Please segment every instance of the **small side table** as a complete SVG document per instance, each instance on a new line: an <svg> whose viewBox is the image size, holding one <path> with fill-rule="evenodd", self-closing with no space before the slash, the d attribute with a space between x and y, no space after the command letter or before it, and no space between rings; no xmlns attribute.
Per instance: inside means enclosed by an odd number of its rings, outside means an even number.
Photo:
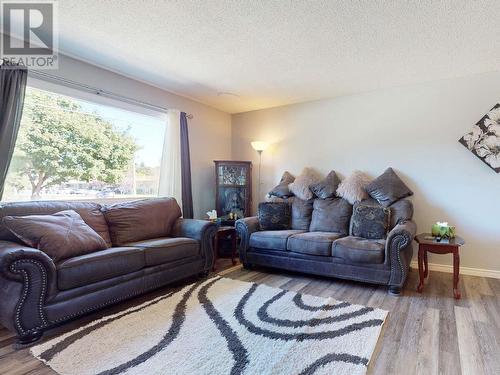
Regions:
<svg viewBox="0 0 500 375"><path fill-rule="evenodd" d="M231 226L219 226L216 234L214 237L214 242L213 246L214 250L214 260L213 264L212 271L216 271L216 262L218 257L219 249L219 239L226 237L231 236L231 256L232 264L236 266L236 252L237 236L236 232L235 227Z"/></svg>
<svg viewBox="0 0 500 375"><path fill-rule="evenodd" d="M419 246L418 257L419 275L420 281L416 292L422 293L425 279L428 275L428 267L427 252L438 254L446 254L453 253L453 290L455 299L461 299L461 294L458 287L459 277L459 248L466 243L462 238L457 236L452 239L443 239L439 242L434 239L428 239L427 237L432 235L428 233L423 233L418 235L415 239Z"/></svg>

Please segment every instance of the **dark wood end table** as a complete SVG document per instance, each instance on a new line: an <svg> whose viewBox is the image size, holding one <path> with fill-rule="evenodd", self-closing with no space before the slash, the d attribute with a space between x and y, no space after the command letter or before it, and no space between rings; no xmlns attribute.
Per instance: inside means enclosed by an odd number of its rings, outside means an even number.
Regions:
<svg viewBox="0 0 500 375"><path fill-rule="evenodd" d="M458 286L459 278L459 268L460 264L459 255L459 248L466 243L461 237L457 236L452 239L443 239L439 242L434 239L430 239L431 234L427 233L423 233L416 236L415 240L419 244L418 257L419 276L420 280L419 284L417 288L417 292L422 293L425 279L428 275L428 265L427 252L438 254L446 254L453 253L453 290L455 299L461 299L461 294Z"/></svg>
<svg viewBox="0 0 500 375"><path fill-rule="evenodd" d="M218 257L219 249L219 239L226 237L231 236L231 256L232 264L236 266L236 254L237 234L234 226L219 226L216 234L214 237L214 241L213 245L214 251L214 260L213 264L212 271L216 272L216 262Z"/></svg>

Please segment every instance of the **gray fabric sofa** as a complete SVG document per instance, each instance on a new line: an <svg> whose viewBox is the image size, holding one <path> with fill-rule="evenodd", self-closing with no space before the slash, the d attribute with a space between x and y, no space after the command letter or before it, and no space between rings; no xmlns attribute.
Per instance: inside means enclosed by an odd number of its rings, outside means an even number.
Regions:
<svg viewBox="0 0 500 375"><path fill-rule="evenodd" d="M416 233L416 224L412 221L413 211L412 203L405 198L389 206L391 212L389 229L386 238L377 240L351 236L351 224L352 206L341 198L330 200L315 200L305 201L295 198L292 204L292 212L291 229L264 231L260 230L258 217L247 217L236 222L236 228L241 238L240 249L240 259L245 267L250 268L255 265L265 266L313 274L385 285L389 286L389 293L399 295L406 280L413 251L413 239ZM362 202L362 204L379 205L375 200L370 199Z"/></svg>
<svg viewBox="0 0 500 375"><path fill-rule="evenodd" d="M173 224L168 235L118 245L112 233L110 224L103 214L107 207L96 203L80 202L30 202L2 204L0 208L0 323L18 335L18 347L38 340L46 329L87 313L141 294L172 282L196 275L207 276L213 262L212 240L217 229L215 224L207 221L180 218L180 209L172 198L174 208L171 219ZM49 215L64 210L73 210L79 213L86 223L110 244L107 249L65 259L54 261L44 252L24 245L1 224L1 219L6 216ZM137 211L132 202L129 206L114 211L115 216L120 216L121 227L129 221L132 231L127 229L121 234L129 236L146 232L158 222L158 213L148 210L149 214L133 214Z"/></svg>

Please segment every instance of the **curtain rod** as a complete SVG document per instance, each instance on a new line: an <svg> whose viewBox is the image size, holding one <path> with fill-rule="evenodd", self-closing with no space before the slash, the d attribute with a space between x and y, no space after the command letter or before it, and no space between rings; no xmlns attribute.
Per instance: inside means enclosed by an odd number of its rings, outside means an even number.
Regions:
<svg viewBox="0 0 500 375"><path fill-rule="evenodd" d="M72 88L82 89L88 92L93 93L97 95L114 99L127 103L141 106L150 109L166 113L168 112L168 108L163 107L144 102L124 96L105 90L88 85L84 84L41 71L33 70L28 70L28 74L32 76L46 81L50 81L58 83L68 87L74 87ZM187 114L186 117L192 119L194 115L190 114Z"/></svg>

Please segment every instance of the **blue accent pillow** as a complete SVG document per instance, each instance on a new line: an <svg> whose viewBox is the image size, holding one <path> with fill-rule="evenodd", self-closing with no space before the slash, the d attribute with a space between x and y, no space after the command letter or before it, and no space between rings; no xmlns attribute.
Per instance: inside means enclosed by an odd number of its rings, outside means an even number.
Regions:
<svg viewBox="0 0 500 375"><path fill-rule="evenodd" d="M258 217L261 230L285 230L290 229L291 215L291 207L289 203L281 202L263 202L259 204L258 211Z"/></svg>
<svg viewBox="0 0 500 375"><path fill-rule="evenodd" d="M351 220L351 236L361 237L367 239L385 239L388 231L390 220L390 209L377 205L372 205L360 203L356 203L353 209L353 214Z"/></svg>

